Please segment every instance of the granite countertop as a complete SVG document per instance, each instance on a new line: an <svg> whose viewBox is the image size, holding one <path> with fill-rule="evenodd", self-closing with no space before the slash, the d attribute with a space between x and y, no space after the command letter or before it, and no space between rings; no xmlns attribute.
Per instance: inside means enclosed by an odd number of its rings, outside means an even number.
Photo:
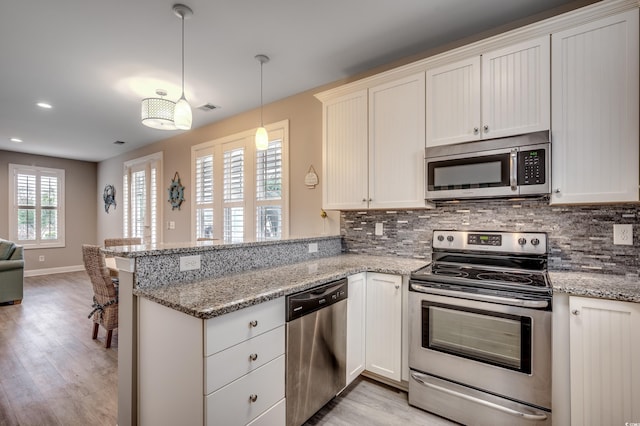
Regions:
<svg viewBox="0 0 640 426"><path fill-rule="evenodd" d="M407 275L429 263L424 260L390 257L345 254L271 268L261 269L215 278L205 279L194 282L175 284L151 288L134 288L133 294L148 299L198 318L208 319L286 295L301 291L360 272L376 272L400 275Z"/></svg>
<svg viewBox="0 0 640 426"><path fill-rule="evenodd" d="M290 237L278 240L253 241L237 243L231 243L220 240L215 240L192 242L165 243L133 245L106 247L101 248L102 252L108 255L127 258L145 257L148 256L178 254L200 252L233 248L242 248L265 245L271 246L281 244L286 244L292 242L300 242L304 243L335 239L339 239L340 235L329 235L327 236L297 237Z"/></svg>
<svg viewBox="0 0 640 426"><path fill-rule="evenodd" d="M552 286L554 291L574 295L616 300L621 301L640 302L640 279L637 277L629 277L622 275L603 274L562 271L550 271L549 274Z"/></svg>

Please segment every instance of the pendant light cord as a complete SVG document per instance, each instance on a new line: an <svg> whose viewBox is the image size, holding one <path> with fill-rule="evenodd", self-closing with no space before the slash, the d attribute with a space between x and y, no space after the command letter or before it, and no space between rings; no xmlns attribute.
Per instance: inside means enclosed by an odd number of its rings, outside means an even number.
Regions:
<svg viewBox="0 0 640 426"><path fill-rule="evenodd" d="M261 104L261 112L260 110L261 118L261 127L265 127L263 125L263 69L264 61L260 60L260 84Z"/></svg>
<svg viewBox="0 0 640 426"><path fill-rule="evenodd" d="M181 14L182 28L182 97L184 97L184 49L184 22L185 16L184 18L184 13Z"/></svg>

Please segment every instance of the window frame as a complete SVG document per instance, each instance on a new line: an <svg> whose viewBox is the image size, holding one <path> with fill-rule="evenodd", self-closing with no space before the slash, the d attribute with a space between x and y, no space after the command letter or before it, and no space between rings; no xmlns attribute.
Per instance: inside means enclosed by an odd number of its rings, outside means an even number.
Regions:
<svg viewBox="0 0 640 426"><path fill-rule="evenodd" d="M9 164L9 235L11 240L27 249L60 248L66 247L65 228L65 170L53 168L36 166L31 166L16 164ZM36 192L35 196L36 202L34 209L36 213L35 221L36 231L35 230L36 240L20 240L18 237L18 226L17 215L19 207L17 201L17 183L16 179L18 174L32 175L36 177ZM41 203L41 183L40 178L43 176L53 176L58 179L57 190L57 197L58 201L56 210L57 212L57 229L58 237L54 240L43 240L41 237L41 223L42 211L47 209L43 209Z"/></svg>
<svg viewBox="0 0 640 426"><path fill-rule="evenodd" d="M224 238L224 207L243 207L244 216L243 225L243 242L263 241L257 238L257 208L266 203L281 206L282 221L280 239L288 238L289 232L289 120L285 120L265 125L270 141L279 139L282 141L281 152L282 167L281 171L282 187L280 200L257 201L256 168L257 151L255 147L255 128L228 136L191 146L191 186L194 192L191 202L191 240L195 243L198 239L198 208L213 208L213 239L228 243ZM224 201L224 152L238 148L244 148L244 195L242 201ZM213 155L213 202L208 204L196 202L199 197L196 177L197 160L208 155Z"/></svg>

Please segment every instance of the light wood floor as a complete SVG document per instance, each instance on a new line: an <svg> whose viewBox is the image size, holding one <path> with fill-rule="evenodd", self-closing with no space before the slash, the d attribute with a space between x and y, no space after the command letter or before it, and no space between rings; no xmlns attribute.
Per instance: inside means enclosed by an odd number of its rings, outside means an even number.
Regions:
<svg viewBox="0 0 640 426"><path fill-rule="evenodd" d="M39 277L25 278L23 303L19 305L0 305L0 426L83 425L115 425L117 420L117 360L118 334L115 330L111 349L104 349L105 330L100 328L98 340L91 340L92 322L87 317L91 309L92 290L86 272L75 272ZM347 389L308 421L306 425L369 425L373 426L408 425L453 425L445 420L407 405L405 393L367 379L359 378Z"/></svg>

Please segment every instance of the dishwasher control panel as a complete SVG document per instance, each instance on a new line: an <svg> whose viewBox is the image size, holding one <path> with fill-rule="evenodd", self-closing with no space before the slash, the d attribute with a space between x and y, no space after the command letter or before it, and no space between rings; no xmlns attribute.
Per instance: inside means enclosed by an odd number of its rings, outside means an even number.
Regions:
<svg viewBox="0 0 640 426"><path fill-rule="evenodd" d="M340 301L348 298L348 283L346 279L336 281L321 285L305 291L288 296L286 300L287 312L287 321L291 321L295 319L311 313Z"/></svg>

